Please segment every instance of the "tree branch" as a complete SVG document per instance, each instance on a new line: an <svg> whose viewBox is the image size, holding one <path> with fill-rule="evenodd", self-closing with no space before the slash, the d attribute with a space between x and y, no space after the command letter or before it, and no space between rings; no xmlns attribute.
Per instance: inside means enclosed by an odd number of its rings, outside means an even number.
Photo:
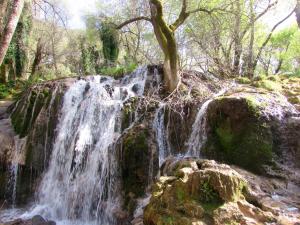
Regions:
<svg viewBox="0 0 300 225"><path fill-rule="evenodd" d="M126 26L131 23L138 21L143 20L150 22L152 22L150 18L144 16L140 16L140 17L133 18L128 20L124 22L119 25L116 26L116 29L120 29L124 27L125 26Z"/></svg>
<svg viewBox="0 0 300 225"><path fill-rule="evenodd" d="M253 67L255 69L260 58L263 51L263 50L268 43L272 36L274 31L275 31L276 28L290 17L292 16L295 11L295 9L293 9L287 16L276 24L274 25L266 39L260 48L257 56L254 62Z"/></svg>
<svg viewBox="0 0 300 225"><path fill-rule="evenodd" d="M182 8L179 16L175 22L171 25L170 26L171 30L175 31L177 28L181 26L188 17L189 15L189 13L187 13L187 0L183 0L182 4Z"/></svg>

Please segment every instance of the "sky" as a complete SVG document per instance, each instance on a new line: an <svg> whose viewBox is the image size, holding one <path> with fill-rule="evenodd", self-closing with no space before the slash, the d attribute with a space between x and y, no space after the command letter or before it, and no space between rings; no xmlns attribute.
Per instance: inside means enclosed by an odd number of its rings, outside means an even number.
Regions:
<svg viewBox="0 0 300 225"><path fill-rule="evenodd" d="M96 12L97 4L101 3L101 0L62 0L63 4L65 4L67 10L69 15L69 27L73 29L84 29L85 27L83 16L88 12L93 13L91 12ZM294 4L294 0L279 0L279 6L277 11L270 13L268 13L268 16L264 18L264 21L272 27L275 23L279 21L283 18L290 12L291 8ZM281 27L282 28L286 27L295 22L295 16L292 16L291 18L284 23ZM106 1L107 0L102 0L104 5Z"/></svg>
<svg viewBox="0 0 300 225"><path fill-rule="evenodd" d="M67 11L69 15L69 19L70 19L68 23L69 27L73 29L84 29L85 27L84 21L83 18L84 15L89 12L95 12L97 3L95 3L100 1L98 0L63 0L63 3L66 7ZM102 0L104 1L106 0Z"/></svg>

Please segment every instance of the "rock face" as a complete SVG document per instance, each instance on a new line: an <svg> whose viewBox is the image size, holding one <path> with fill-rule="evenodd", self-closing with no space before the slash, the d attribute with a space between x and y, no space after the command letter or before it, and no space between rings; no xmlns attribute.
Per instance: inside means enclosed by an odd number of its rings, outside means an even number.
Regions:
<svg viewBox="0 0 300 225"><path fill-rule="evenodd" d="M30 87L15 104L11 105L5 112L2 117L1 123L0 138L3 138L5 144L0 146L1 165L0 170L0 184L1 188L0 195L0 199L17 204L22 204L27 203L29 199L38 185L39 177L47 167L51 151L51 147L55 134L55 130L59 114L59 110L62 103L62 97L66 88L77 79L68 79L64 81L52 81ZM16 199L11 199L14 194Z"/></svg>
<svg viewBox="0 0 300 225"><path fill-rule="evenodd" d="M151 131L151 126L149 129L149 124L141 123L128 130L124 135L119 141L120 159L122 181L122 185L125 197L124 202L124 208L132 215L137 203L137 199L143 196L148 186L152 181L157 173L158 169L158 165L157 156L158 152L153 134Z"/></svg>
<svg viewBox="0 0 300 225"><path fill-rule="evenodd" d="M163 225L172 224L176 225L201 224L262 224L270 223L273 224L294 224L294 222L299 222L299 218L291 216L285 219L280 212L275 213L271 213L270 207L268 211L262 210L268 207L264 204L260 204L261 208L250 203L250 196L258 202L261 196L251 189L252 182L249 184L245 178L237 172L228 166L223 164L218 164L214 161L194 159L174 160L174 159L166 162L162 170L163 175L154 186L152 196L149 205L145 208L144 215L144 225Z"/></svg>
<svg viewBox="0 0 300 225"><path fill-rule="evenodd" d="M294 129L288 125L289 118L295 116L299 116L299 113L282 95L243 87L245 88L234 90L227 94L212 101L208 107L207 114L207 143L203 150L203 154L207 157L238 165L250 170L261 173L265 171L264 165L272 165L273 161L278 159L276 157L282 158L287 148L290 150L292 143L285 140L285 134ZM289 152L287 155L291 155L296 153ZM282 148L285 144L286 148Z"/></svg>
<svg viewBox="0 0 300 225"><path fill-rule="evenodd" d="M114 177L120 185L120 199L122 207L116 209L112 212L119 224L126 224L133 218L140 199L143 198L153 184L151 201L145 209L144 220L145 225L153 225L224 224L294 224L299 213L292 214L299 206L300 198L295 193L299 193L300 176L296 169L300 167L300 126L299 113L282 95L242 85L231 89L221 96L213 98L208 105L203 118L206 130L205 142L198 151L203 157L242 167L229 166L211 161L192 158L183 159L187 152L187 146L199 108L204 102L222 89L222 85L212 78L206 77L201 74L183 74L182 81L185 87L173 96L166 95L158 86L160 69L156 67L149 67L144 96L130 98L125 104L120 114L121 134L111 148L116 151L117 177ZM57 81L52 81L30 87L10 109L11 119L0 104L0 180L0 199L13 202L12 196L14 195L17 205L30 202L40 183L41 175L47 169L56 135L56 129L65 92L77 79L65 79ZM38 219L41 223L19 220L10 224L52 224ZM107 93L113 93L114 85L108 85ZM268 179L251 173L268 175ZM132 91L138 92L140 87L134 86ZM161 159L167 160L160 169ZM161 107L163 114L156 118ZM155 184L158 173L162 175ZM159 127L153 126L156 119L158 123ZM136 220L140 225L142 216ZM163 150L167 154L160 155Z"/></svg>

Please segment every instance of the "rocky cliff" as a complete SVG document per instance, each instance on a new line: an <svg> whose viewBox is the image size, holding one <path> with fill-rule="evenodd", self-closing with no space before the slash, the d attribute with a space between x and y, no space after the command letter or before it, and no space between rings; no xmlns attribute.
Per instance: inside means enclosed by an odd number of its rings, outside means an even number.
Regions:
<svg viewBox="0 0 300 225"><path fill-rule="evenodd" d="M94 100L105 98L106 103L103 107L109 107L115 94L121 97L121 110L115 120L115 132L111 134L114 139L108 148L110 162L107 168L114 168L114 173L109 173L106 179L113 185L116 196L112 199L119 202L113 207L109 206L107 187L103 187L103 199L93 192L95 198L90 201L88 218L93 218L99 212L106 213L107 208L111 207L109 213L114 219L107 219L109 224L143 224L147 225L172 224L291 224L299 222L300 198L292 193L299 190L299 186L300 126L299 112L282 93L274 92L243 84L235 84L231 81L223 81L216 78L198 73L184 73L182 79L183 86L171 95L164 92L160 85L161 71L159 67L151 66L147 68L143 94L137 94L141 89L139 82L134 83L138 76L129 76L117 81L111 81L102 76L95 84L93 79L85 78L83 90L70 100L70 104L77 104L77 95L84 100L78 103L78 122L71 127L78 132L84 128L79 125L86 115L84 110L89 106L84 101L90 98ZM79 80L74 78L52 81L32 86L1 116L0 137L3 143L0 148L0 198L5 204L26 205L39 198L34 194L41 191L41 180L49 169L54 147L57 142L63 110L65 93ZM70 183L81 176L80 171L89 164L85 161L93 151L98 151L96 142L99 138L93 136L93 144L87 138L88 147L83 148L83 155L76 150L83 145L79 136L72 139L76 144L62 142L66 145L75 147L70 166ZM77 205L69 215L74 219L83 214L85 208ZM76 193L76 204L86 199L85 193ZM93 96L92 88L101 88L101 96ZM102 125L96 121L93 125L99 130ZM103 175L100 162L97 176ZM147 202L151 193L151 201ZM139 213L145 209L145 214ZM64 179L62 174L59 179Z"/></svg>

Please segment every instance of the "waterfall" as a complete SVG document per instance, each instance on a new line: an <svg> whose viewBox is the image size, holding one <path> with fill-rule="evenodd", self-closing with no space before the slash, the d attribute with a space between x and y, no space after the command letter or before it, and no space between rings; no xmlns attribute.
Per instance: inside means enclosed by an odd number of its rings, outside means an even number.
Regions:
<svg viewBox="0 0 300 225"><path fill-rule="evenodd" d="M236 85L235 83L231 85L230 86L223 89L212 97L203 103L198 112L194 123L192 127L192 132L186 144L187 146L187 152L185 156L188 157L201 157L201 149L205 143L207 139L207 132L206 127L207 117L207 110L210 103L216 98L223 95L231 88Z"/></svg>
<svg viewBox="0 0 300 225"><path fill-rule="evenodd" d="M195 157L199 157L201 153L201 149L206 140L206 112L208 107L212 100L210 99L203 104L198 112L194 123L192 127L192 132L188 141L188 150L186 155L189 156Z"/></svg>
<svg viewBox="0 0 300 225"><path fill-rule="evenodd" d="M155 131L159 154L159 166L161 166L164 162L165 160L170 154L169 146L167 140L167 136L165 128L165 104L160 104L160 105L155 114L154 122L153 123L153 127Z"/></svg>
<svg viewBox="0 0 300 225"><path fill-rule="evenodd" d="M59 89L58 86L56 86L51 96L50 102L47 110L47 117L48 119L46 125L45 139L44 148L44 167L46 167L47 163L47 152L49 131L49 124L51 121L51 113L52 107L54 103L57 93L58 89Z"/></svg>
<svg viewBox="0 0 300 225"><path fill-rule="evenodd" d="M41 215L46 218L56 221L59 224L96 224L105 225L116 224L115 214L117 214L121 206L119 178L118 177L118 168L115 151L114 144L121 134L121 112L124 102L133 96L143 95L147 72L147 68L141 68L133 74L124 78L120 82L108 77L96 76L77 81L67 91L64 96L62 108L57 130L57 136L54 143L51 157L49 167L42 180L37 197L38 197L37 205L28 213L23 215L25 218L35 215Z"/></svg>
<svg viewBox="0 0 300 225"><path fill-rule="evenodd" d="M23 153L22 149L23 149L26 142L26 138L20 139L19 136L15 136L14 139L14 147L15 149L12 156L11 163L9 170L9 184L7 188L7 192L9 192L11 197L12 205L13 209L14 208L16 207L17 191L17 186L19 170L19 165L23 160Z"/></svg>

